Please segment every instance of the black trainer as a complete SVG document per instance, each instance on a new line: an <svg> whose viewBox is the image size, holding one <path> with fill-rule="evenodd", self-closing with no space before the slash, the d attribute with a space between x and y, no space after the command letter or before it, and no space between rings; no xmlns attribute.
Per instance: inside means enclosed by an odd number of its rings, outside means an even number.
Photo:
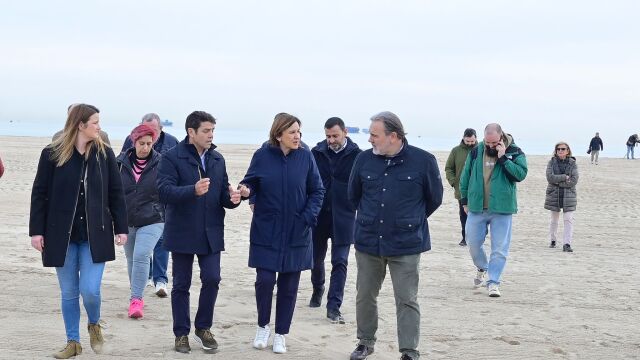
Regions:
<svg viewBox="0 0 640 360"><path fill-rule="evenodd" d="M414 360L414 358L409 355L405 353L403 353L400 359L401 360Z"/></svg>
<svg viewBox="0 0 640 360"><path fill-rule="evenodd" d="M218 344L213 335L209 329L195 329L195 340L201 344L202 348L206 351L210 351L217 350Z"/></svg>
<svg viewBox="0 0 640 360"><path fill-rule="evenodd" d="M556 246L556 241L551 241L550 246L548 247L552 248L555 248Z"/></svg>
<svg viewBox="0 0 640 360"><path fill-rule="evenodd" d="M336 309L327 309L327 318L332 322L330 323L339 324L345 324L345 321L340 311Z"/></svg>
<svg viewBox="0 0 640 360"><path fill-rule="evenodd" d="M467 246L466 240L464 239L463 239L459 242L459 246Z"/></svg>
<svg viewBox="0 0 640 360"><path fill-rule="evenodd" d="M314 288L313 291L312 296L309 303L309 307L316 308L321 306L322 299L325 289L323 285L321 288Z"/></svg>
<svg viewBox="0 0 640 360"><path fill-rule="evenodd" d="M184 335L176 337L175 342L175 351L181 353L186 353L186 354L190 353L191 349L189 343L188 336Z"/></svg>
<svg viewBox="0 0 640 360"><path fill-rule="evenodd" d="M350 360L362 360L366 359L368 355L372 354L374 352L374 348L361 344L360 343L352 353L351 352Z"/></svg>
<svg viewBox="0 0 640 360"><path fill-rule="evenodd" d="M563 252L573 252L573 249L572 249L570 244L564 244L563 247Z"/></svg>

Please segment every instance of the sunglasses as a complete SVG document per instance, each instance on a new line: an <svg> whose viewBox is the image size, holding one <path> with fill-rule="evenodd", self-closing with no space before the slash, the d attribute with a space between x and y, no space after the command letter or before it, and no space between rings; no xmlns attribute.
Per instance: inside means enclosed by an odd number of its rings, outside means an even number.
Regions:
<svg viewBox="0 0 640 360"><path fill-rule="evenodd" d="M556 148L556 151L564 151L569 150L565 147L561 148Z"/></svg>

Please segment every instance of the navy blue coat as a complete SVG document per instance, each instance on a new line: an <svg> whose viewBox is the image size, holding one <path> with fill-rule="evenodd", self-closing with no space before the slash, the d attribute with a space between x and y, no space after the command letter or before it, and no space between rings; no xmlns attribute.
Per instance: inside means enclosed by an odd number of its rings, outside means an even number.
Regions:
<svg viewBox="0 0 640 360"><path fill-rule="evenodd" d="M349 178L353 165L357 156L362 150L351 139L347 137L347 145L342 151L334 155L332 150L329 148L326 140L318 143L312 150L325 190L326 191L318 221L319 226L330 226L331 228L328 232L332 240L332 244L339 245L354 244L354 227L356 211L352 204L348 200L347 194ZM331 161L333 156L333 167Z"/></svg>
<svg viewBox="0 0 640 360"><path fill-rule="evenodd" d="M214 150L214 144L205 152L206 165L204 169L194 145L189 144L186 138L175 147L166 152L161 158L158 174L158 189L160 201L165 204L165 223L163 236L164 242L163 246L168 250L173 252L191 254L205 254L219 252L224 250L224 226L225 208L235 208L239 204L233 204L230 199L228 178L226 170L225 160L221 154ZM211 179L210 186L208 192L200 197L195 195L195 183L202 177L207 177Z"/></svg>
<svg viewBox="0 0 640 360"><path fill-rule="evenodd" d="M249 266L277 272L292 272L311 269L313 261L312 253L313 249L311 228L315 226L322 202L324 190L318 170L311 152L305 149L292 150L286 157L279 147L267 145L257 150L254 154L249 168L242 182L250 188L255 200L255 205L250 232Z"/></svg>
<svg viewBox="0 0 640 360"><path fill-rule="evenodd" d="M403 149L393 158L373 154L371 149L362 152L357 158L350 177L348 195L350 200L357 209L357 217L355 231L355 247L357 251L379 256L395 256L415 254L430 250L431 246L427 218L442 204L443 187L436 159L432 154L412 146L405 142Z"/></svg>

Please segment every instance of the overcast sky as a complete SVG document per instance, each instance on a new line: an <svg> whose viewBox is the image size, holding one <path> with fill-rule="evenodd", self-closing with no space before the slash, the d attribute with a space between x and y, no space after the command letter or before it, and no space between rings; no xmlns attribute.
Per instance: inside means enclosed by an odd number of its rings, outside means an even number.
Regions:
<svg viewBox="0 0 640 360"><path fill-rule="evenodd" d="M478 127L495 120L518 138L578 139L586 141L598 130L606 141L621 145L629 134L639 131L640 105L640 1L619 1L521 1L399 1L110 1L3 1L0 16L0 121L64 121L66 106L79 101L99 106L103 124L136 122L144 113L155 112L180 124L192 110L206 110L219 119L218 127L268 129L275 113L283 111L298 115L306 126L320 128L328 116L340 116L350 125L368 126L368 118L377 111L390 110L399 115L409 133L433 136L459 137L466 126Z"/></svg>

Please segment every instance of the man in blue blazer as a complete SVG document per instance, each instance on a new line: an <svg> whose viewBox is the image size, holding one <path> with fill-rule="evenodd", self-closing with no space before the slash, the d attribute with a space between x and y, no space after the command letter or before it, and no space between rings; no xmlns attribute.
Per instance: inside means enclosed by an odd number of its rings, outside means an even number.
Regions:
<svg viewBox="0 0 640 360"><path fill-rule="evenodd" d="M198 257L202 285L199 298L199 304L194 323L195 329L195 341L199 343L205 351L215 351L218 345L210 330L213 320L213 313L220 280L220 254L224 249L224 226L225 208L236 208L241 200L239 191L233 189L229 184L224 157L215 150L212 142L216 119L204 111L195 111L187 117L185 125L187 137L163 155L158 172L158 184L160 200L166 205L164 235L164 247L171 252L173 261L173 285L171 296L175 350L182 353L190 353L188 337L191 325L189 301L194 255Z"/></svg>

